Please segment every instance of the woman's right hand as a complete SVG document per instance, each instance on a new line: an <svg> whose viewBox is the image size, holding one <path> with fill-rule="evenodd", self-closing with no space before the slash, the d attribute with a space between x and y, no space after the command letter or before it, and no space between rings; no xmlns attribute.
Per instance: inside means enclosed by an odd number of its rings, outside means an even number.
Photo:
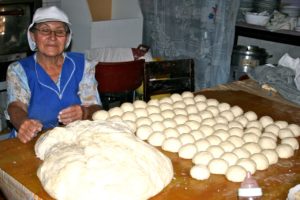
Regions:
<svg viewBox="0 0 300 200"><path fill-rule="evenodd" d="M20 140L22 143L26 143L32 140L37 134L37 133L41 131L43 126L41 122L37 120L31 119L25 119L21 124L18 130L18 132L17 136Z"/></svg>

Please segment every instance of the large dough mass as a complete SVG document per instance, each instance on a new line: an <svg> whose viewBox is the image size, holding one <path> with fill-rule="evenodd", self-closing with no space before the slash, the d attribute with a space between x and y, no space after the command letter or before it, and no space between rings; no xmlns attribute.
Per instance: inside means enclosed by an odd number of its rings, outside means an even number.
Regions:
<svg viewBox="0 0 300 200"><path fill-rule="evenodd" d="M125 123L94 121L82 121L73 123L64 128L58 127L46 133L39 138L35 146L36 155L44 161L38 170L37 174L45 190L54 198L62 200L102 199L109 200L141 200L150 198L160 192L171 180L173 176L173 170L171 161L159 151L150 145L137 138L128 127Z"/></svg>

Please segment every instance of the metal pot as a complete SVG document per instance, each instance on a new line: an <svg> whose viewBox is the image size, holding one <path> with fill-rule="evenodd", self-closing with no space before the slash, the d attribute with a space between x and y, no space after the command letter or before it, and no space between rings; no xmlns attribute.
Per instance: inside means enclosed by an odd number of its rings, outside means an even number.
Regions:
<svg viewBox="0 0 300 200"><path fill-rule="evenodd" d="M269 55L264 48L260 48L257 46L250 46L252 45L246 46L238 45L234 47L231 60L232 71L233 79L237 81L240 77L248 72L249 68L254 67L261 65L266 64L268 58L272 57L272 55Z"/></svg>

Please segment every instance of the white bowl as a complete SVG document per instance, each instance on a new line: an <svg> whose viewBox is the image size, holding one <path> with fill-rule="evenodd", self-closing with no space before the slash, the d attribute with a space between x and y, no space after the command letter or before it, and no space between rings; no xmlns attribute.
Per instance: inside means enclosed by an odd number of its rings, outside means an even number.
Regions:
<svg viewBox="0 0 300 200"><path fill-rule="evenodd" d="M284 13L291 17L298 17L300 14L300 7L289 5L287 6L283 6L280 11L283 13Z"/></svg>
<svg viewBox="0 0 300 200"><path fill-rule="evenodd" d="M265 26L268 22L270 18L270 16L260 15L257 13L251 13L247 12L245 15L245 19L248 24L252 24L256 25Z"/></svg>

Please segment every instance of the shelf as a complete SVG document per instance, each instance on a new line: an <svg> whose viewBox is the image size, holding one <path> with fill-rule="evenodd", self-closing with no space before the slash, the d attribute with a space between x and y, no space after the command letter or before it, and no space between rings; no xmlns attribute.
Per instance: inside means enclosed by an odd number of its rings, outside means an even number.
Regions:
<svg viewBox="0 0 300 200"><path fill-rule="evenodd" d="M281 43L293 45L300 46L300 32L288 30L285 30L271 31L267 29L263 26L253 25L241 22L238 22L235 27L235 44L237 44L238 36L242 36L247 37L264 40Z"/></svg>

